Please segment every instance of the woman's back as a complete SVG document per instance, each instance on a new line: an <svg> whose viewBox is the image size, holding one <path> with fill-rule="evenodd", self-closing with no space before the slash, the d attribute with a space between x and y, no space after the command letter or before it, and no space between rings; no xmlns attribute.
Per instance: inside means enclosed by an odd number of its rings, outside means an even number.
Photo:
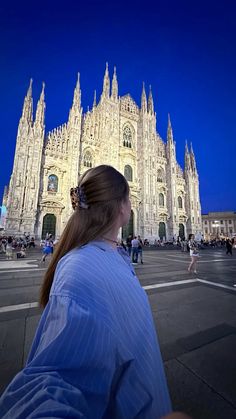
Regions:
<svg viewBox="0 0 236 419"><path fill-rule="evenodd" d="M139 418L157 419L172 411L153 320L147 296L140 285L130 264L128 256L116 248L119 230L128 223L131 211L128 183L122 174L110 166L103 165L87 170L79 180L78 186L70 191L74 212L68 221L45 274L39 302L45 308L38 327L26 366L22 372L17 375L2 397L1 404L1 412L7 412L3 418L20 419L33 417L113 418Z"/></svg>
<svg viewBox="0 0 236 419"><path fill-rule="evenodd" d="M158 418L170 411L170 402L152 317L146 294L140 285L130 265L117 250L112 249L106 242L94 242L81 249L74 250L68 254L59 262L50 296L49 302L42 316L25 370L18 375L13 383L8 401L17 400L17 394L26 392L21 404L22 413L15 416L15 410L20 405L12 406L11 417L23 418L27 409L38 403L45 403L48 397L45 388L55 388L57 392L63 391L63 402L59 409L74 418L77 404L86 418L116 417L125 418L134 418L142 411L142 418ZM59 408L54 398L54 390L52 390L53 408ZM28 399L27 393L34 394L33 401ZM38 389L35 395L34 391L36 381ZM49 415L47 408L43 413ZM162 405L158 402L162 399Z"/></svg>

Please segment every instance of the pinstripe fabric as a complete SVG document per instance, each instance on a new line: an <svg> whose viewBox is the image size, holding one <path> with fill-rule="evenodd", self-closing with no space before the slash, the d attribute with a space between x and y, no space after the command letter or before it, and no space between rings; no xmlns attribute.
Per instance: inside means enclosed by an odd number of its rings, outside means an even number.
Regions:
<svg viewBox="0 0 236 419"><path fill-rule="evenodd" d="M161 357L150 308L147 297L139 283L127 256L121 250L117 251L103 241L90 243L82 248L73 250L60 260L56 271L49 302L42 315L26 366L15 378L5 391L0 402L0 411L4 412L2 418L92 418L140 418L157 419L171 411L171 406Z"/></svg>

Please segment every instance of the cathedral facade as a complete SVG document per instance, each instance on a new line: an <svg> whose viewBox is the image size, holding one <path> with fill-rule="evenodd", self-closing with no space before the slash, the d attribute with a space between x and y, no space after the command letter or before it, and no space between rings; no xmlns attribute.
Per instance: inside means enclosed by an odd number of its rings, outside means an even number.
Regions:
<svg viewBox="0 0 236 419"><path fill-rule="evenodd" d="M111 84L109 75L108 66L106 66L101 97L97 104L95 95L92 109L83 114L81 103L81 93L79 76L74 92L72 107L69 112L68 122L54 129L45 135L45 110L44 83L37 106L35 118L33 116L32 79L24 102L23 109L18 128L13 169L9 186L7 205L6 234L22 235L26 232L38 238L44 238L47 232L51 233L56 237L60 236L72 212L70 197L70 188L77 186L79 176L87 169L102 164L109 164L124 174L129 183L132 208L130 222L120 233L125 239L128 234L140 234L142 238L170 240L178 236L184 236L201 231L201 210L199 194L199 180L193 150L185 146L185 166L183 171L176 159L176 148L170 118L168 118L167 141L163 141L156 129L156 116L151 89L147 99L144 85L141 96L141 107L138 106L129 94L119 98L117 77L115 68Z"/></svg>

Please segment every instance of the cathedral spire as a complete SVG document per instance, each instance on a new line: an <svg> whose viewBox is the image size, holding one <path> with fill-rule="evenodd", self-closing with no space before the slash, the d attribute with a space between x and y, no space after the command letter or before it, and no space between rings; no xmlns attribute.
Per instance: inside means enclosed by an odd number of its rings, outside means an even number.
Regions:
<svg viewBox="0 0 236 419"><path fill-rule="evenodd" d="M190 144L190 153L194 155L193 146L192 145L192 141Z"/></svg>
<svg viewBox="0 0 236 419"><path fill-rule="evenodd" d="M152 115L154 115L154 105L152 93L151 86L150 84L149 89L148 105L148 112Z"/></svg>
<svg viewBox="0 0 236 419"><path fill-rule="evenodd" d="M80 79L80 73L78 73L76 85L74 91L73 101L72 106L69 113L69 124L72 126L74 126L74 124L78 124L80 120L81 112L82 114L81 102L81 98Z"/></svg>
<svg viewBox="0 0 236 419"><path fill-rule="evenodd" d="M31 77L29 87L27 91L27 93L25 97L23 107L21 120L25 120L29 123L32 124L33 120L33 107L32 88L32 84L33 80Z"/></svg>
<svg viewBox="0 0 236 419"><path fill-rule="evenodd" d="M81 97L80 80L80 73L78 72L76 87L75 86L74 92L73 103L72 108L76 109L80 109L81 105Z"/></svg>
<svg viewBox="0 0 236 419"><path fill-rule="evenodd" d="M111 95L113 100L117 100L118 98L118 85L116 71L116 67L114 67L114 70L112 82L112 91Z"/></svg>
<svg viewBox="0 0 236 419"><path fill-rule="evenodd" d="M29 87L27 93L27 97L30 98L32 97L32 86L33 80L31 77Z"/></svg>
<svg viewBox="0 0 236 419"><path fill-rule="evenodd" d="M45 84L43 81L42 85L42 89L39 100L37 106L36 113L35 124L39 124L42 126L44 126L45 108L45 96L44 94Z"/></svg>
<svg viewBox="0 0 236 419"><path fill-rule="evenodd" d="M103 83L103 94L102 92L103 97L108 98L109 98L110 94L110 81L108 67L108 63L106 63L106 67Z"/></svg>
<svg viewBox="0 0 236 419"><path fill-rule="evenodd" d="M189 154L188 146L187 139L185 141L185 155Z"/></svg>
<svg viewBox="0 0 236 419"><path fill-rule="evenodd" d="M193 149L192 142L190 144L190 158L192 170L195 172L197 172L196 163L195 157Z"/></svg>
<svg viewBox="0 0 236 419"><path fill-rule="evenodd" d="M187 140L186 139L185 148L185 171L190 169L190 154L189 152Z"/></svg>
<svg viewBox="0 0 236 419"><path fill-rule="evenodd" d="M96 106L96 90L94 90L94 94L93 107L94 109Z"/></svg>
<svg viewBox="0 0 236 419"><path fill-rule="evenodd" d="M145 83L143 82L142 92L141 99L141 109L143 112L147 112L147 100L145 88Z"/></svg>
<svg viewBox="0 0 236 419"><path fill-rule="evenodd" d="M167 136L167 142L173 143L173 132L171 124L170 115L168 112L168 121Z"/></svg>

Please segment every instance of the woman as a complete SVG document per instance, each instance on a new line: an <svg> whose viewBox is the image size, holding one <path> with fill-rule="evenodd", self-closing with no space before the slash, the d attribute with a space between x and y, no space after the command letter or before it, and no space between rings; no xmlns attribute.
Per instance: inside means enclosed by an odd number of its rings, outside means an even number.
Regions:
<svg viewBox="0 0 236 419"><path fill-rule="evenodd" d="M45 243L43 247L43 255L41 261L41 262L45 262L47 256L53 253L53 243L52 234L49 234L48 238L45 241Z"/></svg>
<svg viewBox="0 0 236 419"><path fill-rule="evenodd" d="M188 245L190 250L190 253L191 261L188 268L188 272L190 272L193 270L196 275L197 272L196 267L199 256L199 253L197 245L195 241L194 240L194 234L190 234L189 237Z"/></svg>
<svg viewBox="0 0 236 419"><path fill-rule="evenodd" d="M157 419L171 412L171 406L163 366L148 299L137 279L127 254L117 246L117 236L121 227L127 224L130 216L131 208L128 183L122 175L112 167L103 165L89 170L80 178L79 186L71 191L72 205L75 210L69 221L57 246L45 276L40 299L41 305L45 308L40 321L26 366L15 378L3 395L0 404L0 411L5 413L2 418L20 419L41 417L74 418L140 418Z"/></svg>
<svg viewBox="0 0 236 419"><path fill-rule="evenodd" d="M11 236L8 236L7 240L6 249L6 256L7 260L12 260L13 256L13 251L12 244L13 240Z"/></svg>
<svg viewBox="0 0 236 419"><path fill-rule="evenodd" d="M139 244L138 249L138 254L140 258L141 264L143 264L143 249L142 251L143 244L142 240L139 234L138 237Z"/></svg>

